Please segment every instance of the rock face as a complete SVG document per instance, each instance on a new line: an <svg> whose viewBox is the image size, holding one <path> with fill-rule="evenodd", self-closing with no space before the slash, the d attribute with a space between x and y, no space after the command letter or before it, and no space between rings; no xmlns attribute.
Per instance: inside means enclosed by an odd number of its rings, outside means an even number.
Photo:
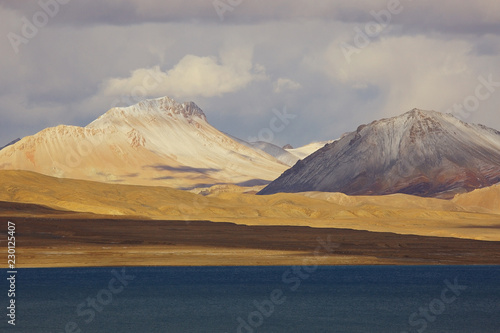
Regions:
<svg viewBox="0 0 500 333"><path fill-rule="evenodd" d="M26 137L14 144L0 151L0 169L11 170L28 170L51 176L138 185L157 185L184 188L200 187L223 183L270 182L288 167L269 154L255 150L239 143L210 125L201 109L192 102L179 103L167 97L158 99L147 100L132 106L123 108L113 108L85 127L67 126L62 125L44 130L32 136Z"/></svg>
<svg viewBox="0 0 500 333"><path fill-rule="evenodd" d="M366 125L361 125L357 129L300 161L261 191L259 194L271 194L279 192L300 192L311 191L340 192L351 195L380 195L398 193L449 198L456 194L492 185L500 182L500 132L482 125L467 124L448 114L414 109L400 116L376 121Z"/></svg>

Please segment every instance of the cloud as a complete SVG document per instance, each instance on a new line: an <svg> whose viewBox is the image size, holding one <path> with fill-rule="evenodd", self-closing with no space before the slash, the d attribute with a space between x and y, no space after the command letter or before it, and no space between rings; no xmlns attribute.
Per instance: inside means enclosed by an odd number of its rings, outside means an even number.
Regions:
<svg viewBox="0 0 500 333"><path fill-rule="evenodd" d="M220 96L243 89L252 82L267 79L264 67L257 64L252 64L252 53L250 48L235 48L222 51L219 57L205 57L193 55L186 55L172 68L164 73L158 65L151 68L143 68L132 71L130 76L125 78L110 78L104 84L104 94L118 96L138 95L143 97L152 96L172 96L176 98L193 98L199 96L207 97Z"/></svg>
<svg viewBox="0 0 500 333"><path fill-rule="evenodd" d="M22 34L23 15L30 20L41 8L37 1L0 1L0 55L0 144L60 123L83 126L111 108L118 98L121 106L133 104L145 98L168 95L180 101L193 100L204 110L210 122L218 129L240 137L256 136L262 128L268 127L274 109L286 107L299 117L285 131L276 134L276 143L298 146L312 141L333 139L367 121L398 114L415 107L445 111L474 92L480 75L486 78L491 74L495 82L500 81L500 3L496 0L462 1L400 0L404 9L392 18L389 26L347 64L339 47L340 41L353 44L354 30L375 19L369 12L387 9L388 0L325 0L306 3L302 0L243 1L220 20L210 0L137 1L131 0L72 1L61 7L59 12L16 54L5 36L10 32ZM498 106L500 102L500 88L467 120L500 129Z"/></svg>
<svg viewBox="0 0 500 333"><path fill-rule="evenodd" d="M305 5L303 0L269 0L236 1L220 0L228 6L221 21L212 0L171 0L167 1L147 0L102 0L100 1L72 1L64 6L64 15L59 15L54 20L54 24L78 26L85 25L119 25L123 26L147 23L166 23L179 22L225 24L257 24L281 20L305 19L365 23L373 20L370 11L378 12L387 8L390 0L329 0L310 2ZM403 25L408 31L418 32L427 31L436 31L452 33L471 33L475 34L498 33L500 26L500 2L493 0L459 1L453 0L417 0L399 0L403 12L394 17L391 23ZM0 0L0 5L12 9L29 18L40 9L37 1L18 1Z"/></svg>
<svg viewBox="0 0 500 333"><path fill-rule="evenodd" d="M500 71L495 64L499 57L477 57L473 51L473 44L467 40L455 39L445 40L441 38L421 36L388 36L371 42L368 46L352 56L352 62L348 63L341 52L338 40L331 44L318 63L310 66L317 66L317 71L324 71L330 78L332 82L336 82L353 91L361 91L373 88L377 93L376 97L380 104L381 116L393 116L415 107L429 110L446 111L456 103L460 103L473 92L478 83L478 76L487 77L492 74L495 81L500 80Z"/></svg>
<svg viewBox="0 0 500 333"><path fill-rule="evenodd" d="M279 93L289 90L287 91L292 91L297 90L301 88L301 86L299 83L292 80L288 78L279 78L279 79L275 81L273 87L274 87L274 91L275 93Z"/></svg>

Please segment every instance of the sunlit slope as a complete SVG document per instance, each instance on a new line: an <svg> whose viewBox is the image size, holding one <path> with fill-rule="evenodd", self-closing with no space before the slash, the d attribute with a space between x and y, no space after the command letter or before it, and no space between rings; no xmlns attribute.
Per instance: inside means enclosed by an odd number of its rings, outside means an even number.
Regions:
<svg viewBox="0 0 500 333"><path fill-rule="evenodd" d="M498 184L487 188L479 189L473 191L469 193L457 195L453 200L453 202L468 209L469 210L473 210L489 212L500 214L500 184Z"/></svg>
<svg viewBox="0 0 500 333"><path fill-rule="evenodd" d="M175 205L184 202L192 202L196 194L164 187L155 187L124 185L117 185L81 180L56 178L27 171L0 171L0 200L5 201L41 204L52 208L84 212L90 212L99 214L122 215L160 216L166 214L172 214L171 210L175 209Z"/></svg>
<svg viewBox="0 0 500 333"><path fill-rule="evenodd" d="M451 201L402 195L374 197L350 197L345 195L332 193L279 194L267 196L257 196L249 194L226 192L217 193L206 197L187 192L164 187L153 187L126 185L118 185L70 179L60 179L24 171L0 171L0 201L34 203L54 208L82 212L90 212L98 214L143 216L155 219L225 221L253 225L300 225L316 227L330 227L424 235L445 236L490 240L500 240L500 215L478 212L475 208L468 212L465 206Z"/></svg>

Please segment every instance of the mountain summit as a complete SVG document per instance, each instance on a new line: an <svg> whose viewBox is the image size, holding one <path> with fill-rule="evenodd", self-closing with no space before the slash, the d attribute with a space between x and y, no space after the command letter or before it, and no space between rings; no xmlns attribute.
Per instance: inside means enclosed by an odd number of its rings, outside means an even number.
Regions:
<svg viewBox="0 0 500 333"><path fill-rule="evenodd" d="M298 192L311 191L340 192L351 195L380 195L396 193L403 193L424 196L451 197L456 193L469 191L474 189L492 185L500 182L500 132L482 125L467 124L455 118L450 114L415 109L396 117L375 121L367 125L361 125L356 130L329 144L297 163L264 189L258 194L271 194L279 192Z"/></svg>
<svg viewBox="0 0 500 333"><path fill-rule="evenodd" d="M206 117L202 110L193 102L179 103L168 97L162 97L162 98L146 100L142 101L137 104L127 107L119 107L111 109L87 126L89 128L102 128L110 125L121 119L139 118L152 120L156 117L163 117L167 116L173 119L175 118L180 119L184 118L188 120L197 118L206 122Z"/></svg>

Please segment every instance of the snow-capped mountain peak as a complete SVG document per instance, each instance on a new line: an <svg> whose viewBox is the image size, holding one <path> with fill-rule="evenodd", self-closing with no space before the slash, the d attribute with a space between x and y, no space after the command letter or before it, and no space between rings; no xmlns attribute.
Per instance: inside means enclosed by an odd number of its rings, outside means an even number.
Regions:
<svg viewBox="0 0 500 333"><path fill-rule="evenodd" d="M285 165L272 156L252 149L232 139L209 124L202 110L193 102L179 103L167 97L143 101L128 107L114 107L85 127L69 126L60 126L46 129L32 136L24 138L16 144L0 151L0 168L7 169L29 170L53 176L146 185L160 185L181 188L200 187L223 183L269 182L286 169Z"/></svg>
<svg viewBox="0 0 500 333"><path fill-rule="evenodd" d="M500 181L500 132L482 125L467 124L449 114L414 109L399 116L375 121L367 125L362 125L352 132L312 154L297 164L268 186L261 193L316 191L339 192L356 195L404 193L426 196L451 196L455 193L492 185Z"/></svg>
<svg viewBox="0 0 500 333"><path fill-rule="evenodd" d="M118 123L132 119L151 123L163 119L171 119L184 120L190 122L194 121L199 122L201 121L206 122L206 117L203 111L193 102L189 102L179 103L168 97L161 97L163 98L151 99L142 101L134 105L126 107L116 107L111 109L88 125L87 128L100 128L118 124Z"/></svg>

